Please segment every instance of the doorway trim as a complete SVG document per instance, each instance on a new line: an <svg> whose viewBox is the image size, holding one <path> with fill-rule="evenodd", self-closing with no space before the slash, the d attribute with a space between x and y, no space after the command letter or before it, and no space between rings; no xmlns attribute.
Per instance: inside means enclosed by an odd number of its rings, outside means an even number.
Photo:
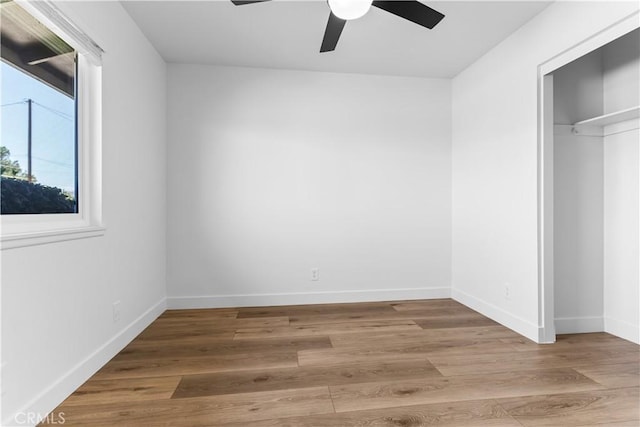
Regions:
<svg viewBox="0 0 640 427"><path fill-rule="evenodd" d="M553 57L538 66L538 145L537 149L538 179L537 209L538 225L538 314L539 322L538 343L555 343L554 288L554 255L553 200L554 196L553 157L554 144L553 129L554 122L553 107L553 72L565 65L603 46L640 27L640 12L636 11L601 31Z"/></svg>

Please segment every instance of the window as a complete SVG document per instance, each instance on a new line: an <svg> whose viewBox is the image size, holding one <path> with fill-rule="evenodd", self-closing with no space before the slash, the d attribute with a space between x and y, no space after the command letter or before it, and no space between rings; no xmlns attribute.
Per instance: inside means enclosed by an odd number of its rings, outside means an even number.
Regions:
<svg viewBox="0 0 640 427"><path fill-rule="evenodd" d="M102 234L100 204L100 140L101 110L100 105L101 49L48 1L27 2L9 0L0 3L1 60L0 65L1 86L0 106L0 220L2 224L2 249L91 236Z"/></svg>
<svg viewBox="0 0 640 427"><path fill-rule="evenodd" d="M2 123L0 139L1 193L0 214L46 214L78 212L77 176L76 99L76 51L71 46L15 3L10 2L2 6L1 30L2 40L0 71L2 78L1 93Z"/></svg>

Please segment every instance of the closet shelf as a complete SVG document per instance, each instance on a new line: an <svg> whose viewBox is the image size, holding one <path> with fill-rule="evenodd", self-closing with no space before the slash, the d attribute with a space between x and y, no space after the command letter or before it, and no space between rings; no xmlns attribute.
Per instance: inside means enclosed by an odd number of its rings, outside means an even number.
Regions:
<svg viewBox="0 0 640 427"><path fill-rule="evenodd" d="M630 108L603 115L575 123L574 126L578 127L583 126L599 126L601 127L626 121L640 118L640 106L635 106Z"/></svg>

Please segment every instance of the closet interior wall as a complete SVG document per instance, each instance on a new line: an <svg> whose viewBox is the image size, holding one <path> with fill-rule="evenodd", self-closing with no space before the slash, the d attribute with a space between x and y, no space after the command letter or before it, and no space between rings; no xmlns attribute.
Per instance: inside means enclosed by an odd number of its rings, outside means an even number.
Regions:
<svg viewBox="0 0 640 427"><path fill-rule="evenodd" d="M640 33L636 30L554 71L554 290L556 333L573 333L605 331L636 342L640 341L639 333L640 231L640 212L639 208L640 178L638 173L640 161L637 108L640 103Z"/></svg>

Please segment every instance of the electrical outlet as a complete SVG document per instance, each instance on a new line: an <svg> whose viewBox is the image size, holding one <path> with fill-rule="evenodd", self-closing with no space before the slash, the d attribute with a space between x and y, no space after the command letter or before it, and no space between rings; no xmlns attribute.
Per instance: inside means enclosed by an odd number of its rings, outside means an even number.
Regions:
<svg viewBox="0 0 640 427"><path fill-rule="evenodd" d="M319 268L312 268L311 271L311 280L314 281L319 281Z"/></svg>
<svg viewBox="0 0 640 427"><path fill-rule="evenodd" d="M121 310L121 302L118 300L113 303L113 319L114 323L119 321L120 320Z"/></svg>
<svg viewBox="0 0 640 427"><path fill-rule="evenodd" d="M504 298L507 300L511 300L511 286L508 282L504 284Z"/></svg>

